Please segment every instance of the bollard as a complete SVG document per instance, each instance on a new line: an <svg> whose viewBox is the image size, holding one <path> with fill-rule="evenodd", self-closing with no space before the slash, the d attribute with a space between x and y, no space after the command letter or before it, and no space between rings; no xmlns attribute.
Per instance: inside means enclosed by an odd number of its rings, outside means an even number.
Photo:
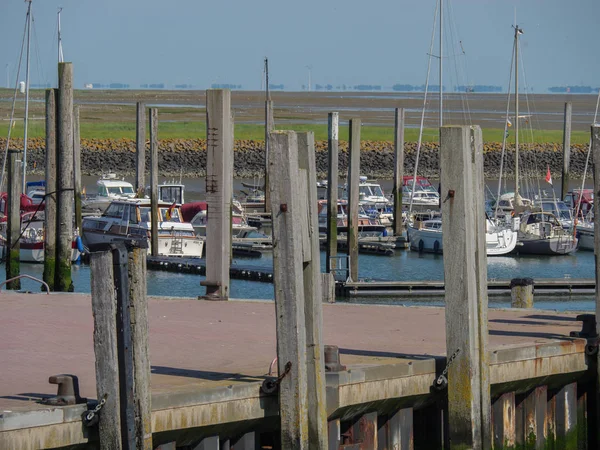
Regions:
<svg viewBox="0 0 600 450"><path fill-rule="evenodd" d="M531 278L513 278L510 283L511 293L511 307L516 308L534 308L534 303L533 297L534 291L534 280Z"/></svg>
<svg viewBox="0 0 600 450"><path fill-rule="evenodd" d="M327 372L338 372L346 370L346 366L340 364L339 347L334 345L324 345L325 370Z"/></svg>

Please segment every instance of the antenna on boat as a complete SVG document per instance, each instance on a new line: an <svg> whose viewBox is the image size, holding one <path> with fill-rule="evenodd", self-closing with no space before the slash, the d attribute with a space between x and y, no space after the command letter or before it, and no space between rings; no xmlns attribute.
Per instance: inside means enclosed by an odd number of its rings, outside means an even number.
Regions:
<svg viewBox="0 0 600 450"><path fill-rule="evenodd" d="M443 4L444 6L443 0L440 0L440 13L439 46L439 127L441 128L443 125Z"/></svg>

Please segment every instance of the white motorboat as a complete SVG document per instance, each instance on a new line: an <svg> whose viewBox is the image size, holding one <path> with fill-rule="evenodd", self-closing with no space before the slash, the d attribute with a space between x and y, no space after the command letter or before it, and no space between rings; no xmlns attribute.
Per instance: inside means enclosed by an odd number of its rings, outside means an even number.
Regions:
<svg viewBox="0 0 600 450"><path fill-rule="evenodd" d="M89 210L98 210L102 212L114 201L127 199L135 197L136 193L132 184L123 180L118 180L115 173L104 175L96 182L97 190L97 194L93 197L87 197L82 200L82 208Z"/></svg>
<svg viewBox="0 0 600 450"><path fill-rule="evenodd" d="M83 219L83 243L89 247L95 245L134 239L148 240L149 252L151 252L150 240L151 222L151 204L149 199L124 199L113 201L101 216L88 216ZM204 241L196 236L193 226L189 223L183 222L180 210L175 204L169 204L165 202L158 202L158 255L163 256L202 257Z"/></svg>
<svg viewBox="0 0 600 450"><path fill-rule="evenodd" d="M379 219L371 217L366 213L363 207L359 203L358 220L358 233L359 237L378 237L387 235L386 225L382 224ZM348 229L348 205L346 200L338 200L337 209L337 231L338 235L347 235ZM327 200L320 200L318 203L318 209L319 233L327 233Z"/></svg>

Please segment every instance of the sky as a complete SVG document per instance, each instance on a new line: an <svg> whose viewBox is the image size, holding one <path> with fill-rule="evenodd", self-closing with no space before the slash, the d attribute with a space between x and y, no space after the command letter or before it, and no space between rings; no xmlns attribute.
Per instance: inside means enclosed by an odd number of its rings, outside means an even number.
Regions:
<svg viewBox="0 0 600 450"><path fill-rule="evenodd" d="M308 83L309 65L312 83L340 85L372 84L390 87L395 84L425 84L436 0L307 0L296 2L284 0L32 0L34 24L31 45L31 84L56 83L57 40L56 23L58 6L62 7L62 35L65 60L73 62L76 88L88 83L128 83L134 89L145 83L190 84L202 90L214 83L237 84L248 90L260 89L264 56L269 58L271 84L284 84L286 90L300 90ZM593 0L445 0L444 15L444 86L482 84L507 86L510 69L515 11L519 26L525 30L521 38L523 70L521 82L536 92L545 92L549 86L574 85L600 86L600 58L597 51L600 31L595 22L600 15L600 1ZM7 86L7 63L11 85L14 85L28 3L21 0L0 0L0 85ZM431 83L437 83L437 60L433 60ZM433 53L439 55L437 36Z"/></svg>

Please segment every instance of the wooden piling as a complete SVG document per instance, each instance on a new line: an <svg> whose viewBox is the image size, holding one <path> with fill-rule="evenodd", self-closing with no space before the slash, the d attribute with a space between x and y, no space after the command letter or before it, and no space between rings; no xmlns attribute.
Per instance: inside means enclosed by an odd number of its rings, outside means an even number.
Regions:
<svg viewBox="0 0 600 450"><path fill-rule="evenodd" d="M564 117L563 140L563 164L561 186L561 200L563 200L568 191L569 179L570 155L571 132L572 118L572 102L565 102Z"/></svg>
<svg viewBox="0 0 600 450"><path fill-rule="evenodd" d="M308 407L309 447L323 449L327 447L327 419L325 385L322 300L323 296L321 282L317 187L315 145L313 132L303 132L297 134L298 144L298 163L300 171L300 175L306 177L307 192L300 192L307 200L308 225L307 229L310 248L310 254L305 252L305 261L303 266L305 303L305 321L307 353Z"/></svg>
<svg viewBox="0 0 600 450"><path fill-rule="evenodd" d="M516 435L515 438L516 444L516 448L523 448L541 450L546 449L547 424L547 386L538 386L527 394L518 396L515 412Z"/></svg>
<svg viewBox="0 0 600 450"><path fill-rule="evenodd" d="M22 169L23 163L21 159L23 154L21 151L13 150L9 150L8 179L8 201L7 238L5 250L6 265L6 280L20 275L20 244L21 226L20 203L22 188ZM21 288L20 278L6 284L7 289L16 290Z"/></svg>
<svg viewBox="0 0 600 450"><path fill-rule="evenodd" d="M56 156L57 144L57 127L56 118L58 93L56 89L48 89L46 92L46 119L45 126L46 132L45 145L45 173L46 191L44 210L44 231L45 235L44 246L44 265L43 280L48 284L50 291L54 290L56 267L56 237L57 215L57 196L56 192L57 184Z"/></svg>
<svg viewBox="0 0 600 450"><path fill-rule="evenodd" d="M73 70L72 63L58 63L59 94L58 105L58 119L57 184L57 240L55 286L55 291L73 291L74 287L71 278L71 265L72 243L74 235L73 230L74 203L73 144Z"/></svg>
<svg viewBox="0 0 600 450"><path fill-rule="evenodd" d="M133 248L128 254L128 282L129 294L128 298L131 323L132 349L134 385L135 429L135 435L136 449L152 450L152 431L150 377L151 373L149 354L149 339L146 274L146 264L147 250L142 248Z"/></svg>
<svg viewBox="0 0 600 450"><path fill-rule="evenodd" d="M269 164L268 166L270 148L269 135L274 130L273 101L267 99L265 102L265 175L265 186L264 190L265 200L265 204L264 209L266 213L271 212L270 205L270 196L268 187L269 183Z"/></svg>
<svg viewBox="0 0 600 450"><path fill-rule="evenodd" d="M135 185L136 191L139 195L141 190L145 190L145 171L146 149L146 116L145 105L141 102L137 102L136 105L136 174Z"/></svg>
<svg viewBox="0 0 600 450"><path fill-rule="evenodd" d="M440 164L442 176L442 218L444 225L443 242L445 263L444 267L446 315L446 345L448 362L452 361L448 368L448 411L451 448L487 448L491 447L490 400L490 390L487 345L488 336L487 323L487 260L485 246L485 227L483 167L483 146L481 130L478 126L458 126L440 128Z"/></svg>
<svg viewBox="0 0 600 450"><path fill-rule="evenodd" d="M120 389L117 341L117 301L114 288L113 259L110 251L91 253L90 259L92 308L94 320L94 349L95 357L97 397L99 401L106 396L106 402L99 417L99 430L100 450L118 450L122 449L121 436Z"/></svg>
<svg viewBox="0 0 600 450"><path fill-rule="evenodd" d="M230 279L229 274L231 246L231 191L233 183L233 177L231 161L233 160L233 132L231 110L231 94L229 90L219 90L206 90L207 161L206 192L209 218L206 230L206 258L207 262L206 280L200 283L206 287L206 298L217 300L225 300L229 299Z"/></svg>
<svg viewBox="0 0 600 450"><path fill-rule="evenodd" d="M338 267L334 258L337 256L337 217L338 183L339 176L338 167L339 158L338 149L339 127L339 114L335 112L328 113L328 179L327 202L327 236L326 259L326 272L330 273Z"/></svg>
<svg viewBox="0 0 600 450"><path fill-rule="evenodd" d="M279 389L281 435L281 447L287 449L309 449L308 440L307 386L306 361L306 342L304 300L303 263L303 228L308 228L307 212L302 207L298 161L298 149L296 133L292 132L277 131L271 133L269 137L270 150L269 157L269 187L271 207L273 214L273 253L278 366L279 374L288 373L282 378Z"/></svg>
<svg viewBox="0 0 600 450"><path fill-rule="evenodd" d="M593 170L594 192L599 194L600 190L600 125L593 125L591 128L591 139L593 162ZM595 263L595 278L596 282L595 297L596 331L600 331L600 299L600 291L598 287L600 280L600 258L596 255L600 255L600 233L596 232L594 235ZM596 369L595 396L589 395L587 401L589 405L595 405L588 408L594 409L593 414L596 418L600 416L600 352L598 352L596 358ZM600 441L600 430L590 423L590 434L590 440ZM594 195L594 211L600 211L600 195ZM600 214L594 214L594 229L600 230Z"/></svg>
<svg viewBox="0 0 600 450"><path fill-rule="evenodd" d="M358 281L358 219L360 163L360 143L361 123L360 119L352 118L349 123L349 158L347 184L348 206L348 228L347 239L349 262L350 271L349 276L352 281Z"/></svg>
<svg viewBox="0 0 600 450"><path fill-rule="evenodd" d="M492 403L493 449L515 448L516 443L515 397L515 392L509 392L503 394Z"/></svg>
<svg viewBox="0 0 600 450"><path fill-rule="evenodd" d="M74 184L74 197L75 219L75 226L80 236L82 233L82 197L81 174L81 153L80 130L80 111L79 106L74 106L74 113L73 144L73 162Z"/></svg>
<svg viewBox="0 0 600 450"><path fill-rule="evenodd" d="M402 213L403 180L404 174L404 138L405 116L405 112L404 108L395 108L394 146L394 182L392 194L393 194L394 208L393 214L394 220L393 227L395 236L401 236L403 232Z"/></svg>
<svg viewBox="0 0 600 450"><path fill-rule="evenodd" d="M159 247L158 240L158 224L159 220L158 209L158 129L158 108L150 108L150 150L151 154L150 158L151 168L150 173L151 171L151 256L158 256L158 251Z"/></svg>

